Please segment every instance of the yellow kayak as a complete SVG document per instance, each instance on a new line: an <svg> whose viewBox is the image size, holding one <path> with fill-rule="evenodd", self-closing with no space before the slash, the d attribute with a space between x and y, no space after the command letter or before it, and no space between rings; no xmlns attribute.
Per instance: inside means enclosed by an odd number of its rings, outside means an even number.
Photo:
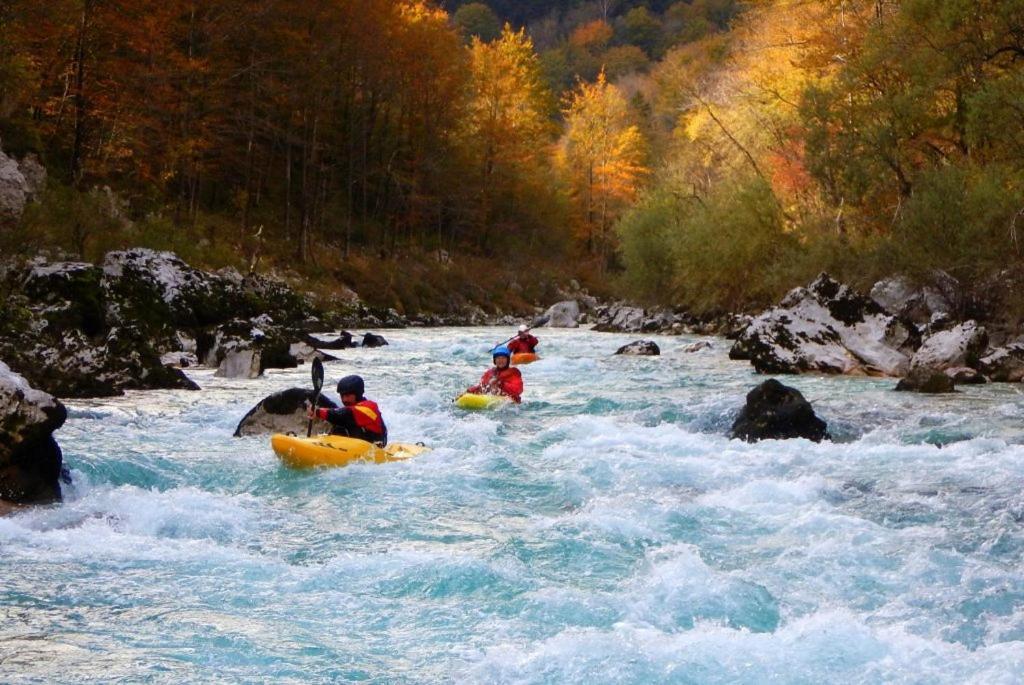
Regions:
<svg viewBox="0 0 1024 685"><path fill-rule="evenodd" d="M308 468L324 466L344 466L355 461L382 463L405 460L430 450L426 446L404 443L391 443L382 449L369 442L351 437L332 435L323 435L306 438L274 433L271 438L271 444L274 451L283 463L294 468Z"/></svg>
<svg viewBox="0 0 1024 685"><path fill-rule="evenodd" d="M455 405L461 409L472 410L487 410L502 406L510 402L510 398L504 396L487 394L465 393L455 400Z"/></svg>
<svg viewBox="0 0 1024 685"><path fill-rule="evenodd" d="M511 365L520 365L532 363L540 359L538 354L530 352L524 352L520 353L514 353L511 357Z"/></svg>

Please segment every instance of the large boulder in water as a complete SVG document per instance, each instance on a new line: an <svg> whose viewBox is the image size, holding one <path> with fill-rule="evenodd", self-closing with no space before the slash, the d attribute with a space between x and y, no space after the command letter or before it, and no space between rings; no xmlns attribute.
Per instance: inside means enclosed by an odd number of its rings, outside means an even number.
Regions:
<svg viewBox="0 0 1024 685"><path fill-rule="evenodd" d="M638 340L619 348L614 354L618 355L647 356L656 356L660 355L660 348L654 341L646 340Z"/></svg>
<svg viewBox="0 0 1024 685"><path fill-rule="evenodd" d="M312 388L290 388L266 397L248 412L239 423L233 437L278 433L305 434L308 425L307 406L315 400ZM336 408L337 404L322 394L317 403L318 407ZM320 422L314 422L314 433L319 432L325 426Z"/></svg>
<svg viewBox="0 0 1024 685"><path fill-rule="evenodd" d="M60 484L62 453L52 434L63 425L67 417L66 409L59 401L47 393L32 388L22 376L11 371L5 363L0 362L0 499L18 503L32 503L59 500L61 496Z"/></svg>
<svg viewBox="0 0 1024 685"><path fill-rule="evenodd" d="M730 359L749 359L759 373L789 373L812 372L848 374L903 375L909 366L911 356L920 344L920 336L914 324L888 313L874 301L822 273L806 288L797 288L789 292L778 306L756 317L737 339L730 352Z"/></svg>
<svg viewBox="0 0 1024 685"><path fill-rule="evenodd" d="M581 313L579 303L575 300L566 300L553 305L538 319L543 321L543 325L547 327L566 328L577 328L579 325L578 321Z"/></svg>
<svg viewBox="0 0 1024 685"><path fill-rule="evenodd" d="M734 422L729 436L751 442L767 439L803 438L816 442L830 438L825 421L816 416L810 404L798 390L784 385L775 379L769 379L750 391L746 398L746 404Z"/></svg>
<svg viewBox="0 0 1024 685"><path fill-rule="evenodd" d="M923 368L938 370L955 367L976 366L988 343L988 337L985 329L974 321L967 321L949 329L936 332L926 338L911 359L910 366L912 370Z"/></svg>
<svg viewBox="0 0 1024 685"><path fill-rule="evenodd" d="M205 365L217 368L216 376L231 378L257 378L268 368L295 368L300 361L292 353L291 332L275 324L267 314L251 320L237 319L221 325L201 336L197 348L199 357Z"/></svg>

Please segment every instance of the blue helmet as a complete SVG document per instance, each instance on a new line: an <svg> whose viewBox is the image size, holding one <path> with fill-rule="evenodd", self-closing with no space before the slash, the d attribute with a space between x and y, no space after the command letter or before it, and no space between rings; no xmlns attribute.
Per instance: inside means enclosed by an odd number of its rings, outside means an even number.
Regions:
<svg viewBox="0 0 1024 685"><path fill-rule="evenodd" d="M496 347L491 350L492 358L499 356L504 356L510 359L511 357L511 352L508 347L504 345L501 345Z"/></svg>

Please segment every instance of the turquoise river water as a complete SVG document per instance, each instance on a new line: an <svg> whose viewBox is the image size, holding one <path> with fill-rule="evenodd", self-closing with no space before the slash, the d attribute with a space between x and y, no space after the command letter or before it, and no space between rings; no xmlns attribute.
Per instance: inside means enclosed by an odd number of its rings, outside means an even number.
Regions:
<svg viewBox="0 0 1024 685"><path fill-rule="evenodd" d="M972 387L946 398L893 393L891 379L809 377L782 379L802 390L829 423L836 443L730 441L724 436L747 391L761 380L746 363L728 361L726 340L696 354L681 351L696 338L657 337L663 357L614 357L613 350L636 337L577 331L543 331L540 362L523 368L527 388L522 406L472 415L453 408L450 400L487 368L489 346L510 333L503 328L386 331L390 347L348 351L327 366L328 388L343 374L361 372L384 411L394 441L425 441L434 451L408 462L300 472L280 467L265 438L231 438L236 423L251 406L272 391L309 383L309 368L272 372L258 380L220 380L204 369L193 374L202 392L158 391L70 404L70 419L58 436L75 481L64 503L0 518L0 682L746 683L1021 683L1024 677L1024 386L1007 384Z"/></svg>

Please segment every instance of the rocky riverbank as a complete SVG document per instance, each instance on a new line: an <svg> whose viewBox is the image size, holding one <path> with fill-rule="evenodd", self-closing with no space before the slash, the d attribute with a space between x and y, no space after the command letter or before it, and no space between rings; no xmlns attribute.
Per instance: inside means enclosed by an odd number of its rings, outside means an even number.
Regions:
<svg viewBox="0 0 1024 685"><path fill-rule="evenodd" d="M740 332L730 352L731 359L748 360L759 373L786 374L808 372L902 377L898 389L925 392L948 392L957 384L987 382L1019 382L1024 375L1024 339L1012 323L998 317L994 305L1009 285L1004 280L971 292L946 274L937 274L932 285L916 286L902 278L892 278L875 284L869 295L861 293L823 273L805 288L795 288L776 306L758 315Z"/></svg>
<svg viewBox="0 0 1024 685"><path fill-rule="evenodd" d="M242 274L232 268L210 273L191 266L172 253L135 249L107 253L100 264L39 258L26 262L0 264L0 359L38 388L62 398L115 396L129 389L197 389L183 370L199 365L218 368L218 375L255 377L268 368L290 368L324 352L331 344L308 336L311 332L347 328L394 328L412 326L515 324L522 320L511 316L494 317L473 306L449 313L402 316L395 311L369 308L357 298L319 305L277 279L257 274ZM386 341L373 334L363 336L361 345L374 346ZM333 349L361 346L349 336Z"/></svg>

